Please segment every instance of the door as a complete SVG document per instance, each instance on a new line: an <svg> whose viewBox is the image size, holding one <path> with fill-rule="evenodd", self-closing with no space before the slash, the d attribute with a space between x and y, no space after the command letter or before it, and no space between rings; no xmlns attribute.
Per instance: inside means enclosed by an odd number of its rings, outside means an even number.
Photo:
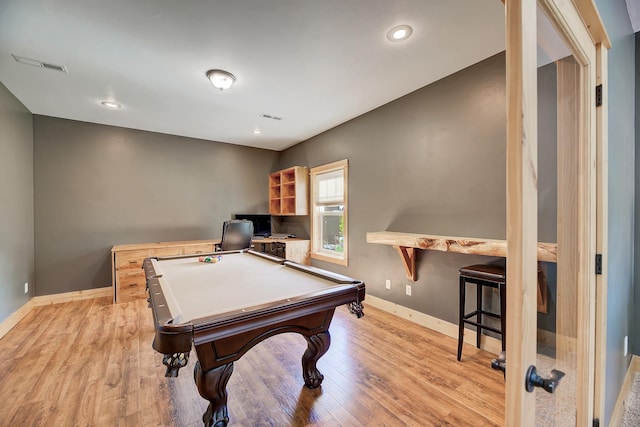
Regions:
<svg viewBox="0 0 640 427"><path fill-rule="evenodd" d="M585 18L585 12L592 11L601 25L591 2L583 2L579 11L570 0L507 0L507 222L507 297L506 404L505 425L590 426L594 415L595 365L595 323L596 190L596 46L584 22L593 23L593 15ZM546 143L554 138L557 151L557 264L556 285L551 294L550 313L537 317L536 302L538 220L537 216L538 150L539 138Z"/></svg>

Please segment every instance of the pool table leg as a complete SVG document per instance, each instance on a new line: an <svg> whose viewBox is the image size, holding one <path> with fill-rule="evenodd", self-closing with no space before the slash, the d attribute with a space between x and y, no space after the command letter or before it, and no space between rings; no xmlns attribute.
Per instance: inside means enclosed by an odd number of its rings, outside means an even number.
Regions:
<svg viewBox="0 0 640 427"><path fill-rule="evenodd" d="M317 369L316 364L319 359L328 351L330 344L330 335L328 331L310 336L305 336L308 343L308 346L302 358L303 376L305 382L305 386L311 389L316 388L321 384L324 378L323 374Z"/></svg>
<svg viewBox="0 0 640 427"><path fill-rule="evenodd" d="M233 371L233 362L217 367L205 372L201 370L200 362L197 362L194 369L194 378L199 392L202 397L210 402L206 411L203 415L203 420L205 427L226 427L229 421L227 406L227 393L226 386Z"/></svg>

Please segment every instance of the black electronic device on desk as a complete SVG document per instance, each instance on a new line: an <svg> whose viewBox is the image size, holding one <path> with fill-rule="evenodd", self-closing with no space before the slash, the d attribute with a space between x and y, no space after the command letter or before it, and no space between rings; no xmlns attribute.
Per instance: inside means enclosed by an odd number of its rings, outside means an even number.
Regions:
<svg viewBox="0 0 640 427"><path fill-rule="evenodd" d="M243 219L252 221L254 228L254 239L266 238L271 236L271 215L267 214L235 214L234 217L236 219Z"/></svg>

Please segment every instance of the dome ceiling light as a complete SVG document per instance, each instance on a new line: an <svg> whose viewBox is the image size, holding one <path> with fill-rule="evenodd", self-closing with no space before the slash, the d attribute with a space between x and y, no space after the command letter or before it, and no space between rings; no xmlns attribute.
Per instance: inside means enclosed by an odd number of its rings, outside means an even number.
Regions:
<svg viewBox="0 0 640 427"><path fill-rule="evenodd" d="M226 71L217 69L213 69L206 72L206 76L211 82L213 86L217 88L221 91L228 89L235 83L236 77L232 74Z"/></svg>

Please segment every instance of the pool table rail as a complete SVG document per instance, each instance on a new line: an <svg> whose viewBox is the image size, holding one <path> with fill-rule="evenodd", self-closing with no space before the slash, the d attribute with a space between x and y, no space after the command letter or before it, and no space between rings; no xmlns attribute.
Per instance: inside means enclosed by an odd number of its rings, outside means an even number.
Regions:
<svg viewBox="0 0 640 427"><path fill-rule="evenodd" d="M158 277L152 277L147 280L147 286L149 294L149 304L152 310L155 328L155 337L153 343L153 348L160 353L164 354L181 353L188 352L191 350L193 335L193 326L191 322L177 323L175 324L159 281Z"/></svg>
<svg viewBox="0 0 640 427"><path fill-rule="evenodd" d="M275 302L243 309L199 319L193 322L194 344L198 345L202 342L216 340L263 328L286 323L305 316L333 309L337 306L351 304L354 300L354 296L359 301L363 301L365 296L364 284L348 284L322 291L315 292Z"/></svg>

